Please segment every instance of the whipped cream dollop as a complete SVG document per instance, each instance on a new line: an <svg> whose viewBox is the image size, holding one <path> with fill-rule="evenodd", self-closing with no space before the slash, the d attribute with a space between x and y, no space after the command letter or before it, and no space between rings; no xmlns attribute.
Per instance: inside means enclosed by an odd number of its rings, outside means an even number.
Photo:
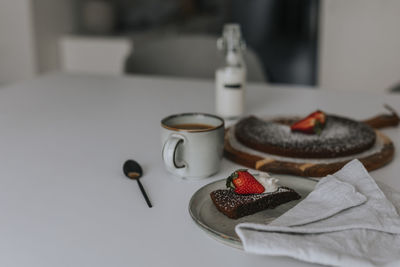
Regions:
<svg viewBox="0 0 400 267"><path fill-rule="evenodd" d="M263 172L260 172L258 176L256 178L263 186L265 189L264 193L274 192L278 190L278 186L279 187L277 183L278 183L279 179L272 177L267 173Z"/></svg>

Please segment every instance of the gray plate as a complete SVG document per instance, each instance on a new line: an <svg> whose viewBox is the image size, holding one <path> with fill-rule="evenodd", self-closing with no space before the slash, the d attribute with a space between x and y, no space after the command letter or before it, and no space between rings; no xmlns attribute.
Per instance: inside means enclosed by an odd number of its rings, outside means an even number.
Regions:
<svg viewBox="0 0 400 267"><path fill-rule="evenodd" d="M261 223L267 224L293 207L302 200L301 199L283 204L273 209L268 209L255 214L236 219L231 219L226 216L217 210L210 197L211 192L218 189L224 189L226 180L222 179L211 183L200 188L192 197L189 204L189 212L194 221L213 238L227 245L241 249L242 247L241 241L235 232L235 226L240 223L246 222ZM279 185L290 187L300 194L303 199L313 190L317 182L317 180L301 177L286 175L275 175L273 176L279 179Z"/></svg>

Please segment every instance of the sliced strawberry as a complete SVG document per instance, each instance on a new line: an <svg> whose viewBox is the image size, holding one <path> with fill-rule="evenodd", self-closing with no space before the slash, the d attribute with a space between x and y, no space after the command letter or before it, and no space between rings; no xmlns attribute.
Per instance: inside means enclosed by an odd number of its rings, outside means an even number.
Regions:
<svg viewBox="0 0 400 267"><path fill-rule="evenodd" d="M308 117L312 117L317 119L321 124L324 124L326 121L326 116L324 112L317 110L317 111L309 115Z"/></svg>
<svg viewBox="0 0 400 267"><path fill-rule="evenodd" d="M292 125L291 126L291 130L308 134L320 134L325 125L326 120L326 116L323 112L319 111L316 111L305 118L301 120L296 122Z"/></svg>
<svg viewBox="0 0 400 267"><path fill-rule="evenodd" d="M314 118L308 118L297 122L291 126L291 130L309 134L314 134L316 129L315 130L315 126L320 122L316 119Z"/></svg>
<svg viewBox="0 0 400 267"><path fill-rule="evenodd" d="M255 179L253 175L252 175L244 169L240 169L232 173L227 179L227 180L226 184L228 188L232 188L238 194L258 194L262 193L266 190L265 189L262 184L261 184Z"/></svg>

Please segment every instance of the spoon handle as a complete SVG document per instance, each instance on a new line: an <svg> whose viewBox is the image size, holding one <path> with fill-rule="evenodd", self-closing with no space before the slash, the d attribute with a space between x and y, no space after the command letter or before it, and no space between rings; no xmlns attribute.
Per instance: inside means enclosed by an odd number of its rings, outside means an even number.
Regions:
<svg viewBox="0 0 400 267"><path fill-rule="evenodd" d="M147 203L147 204L151 209L152 205L144 188L139 179L136 179L136 180L138 183L140 189Z"/></svg>

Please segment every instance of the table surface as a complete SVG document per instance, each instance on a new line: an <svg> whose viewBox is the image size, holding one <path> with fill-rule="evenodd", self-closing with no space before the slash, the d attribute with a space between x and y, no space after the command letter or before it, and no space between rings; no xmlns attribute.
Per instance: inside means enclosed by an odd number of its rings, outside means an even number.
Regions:
<svg viewBox="0 0 400 267"><path fill-rule="evenodd" d="M226 177L237 165L224 159L221 171L212 177L199 181L184 181L169 175L165 170L161 159L160 120L168 114L187 112L214 112L214 86L212 81L188 80L156 77L134 76L128 77L52 74L22 83L0 88L0 212L0 266L239 266L311 266L290 258L251 255L224 245L207 236L192 220L188 212L188 203L194 192L207 183ZM325 111L363 120L384 111L383 104L387 103L400 111L400 95L352 92L338 92L283 86L270 86L263 84L252 84L247 87L246 114L267 115L306 114L318 108ZM123 162L129 158L135 159L143 165L145 176L141 179L154 205L150 210L147 206L136 183L124 177L121 170ZM374 178L400 190L400 161L396 159L388 165L371 173ZM400 144L400 133L398 127L383 130L394 142L397 148Z"/></svg>

